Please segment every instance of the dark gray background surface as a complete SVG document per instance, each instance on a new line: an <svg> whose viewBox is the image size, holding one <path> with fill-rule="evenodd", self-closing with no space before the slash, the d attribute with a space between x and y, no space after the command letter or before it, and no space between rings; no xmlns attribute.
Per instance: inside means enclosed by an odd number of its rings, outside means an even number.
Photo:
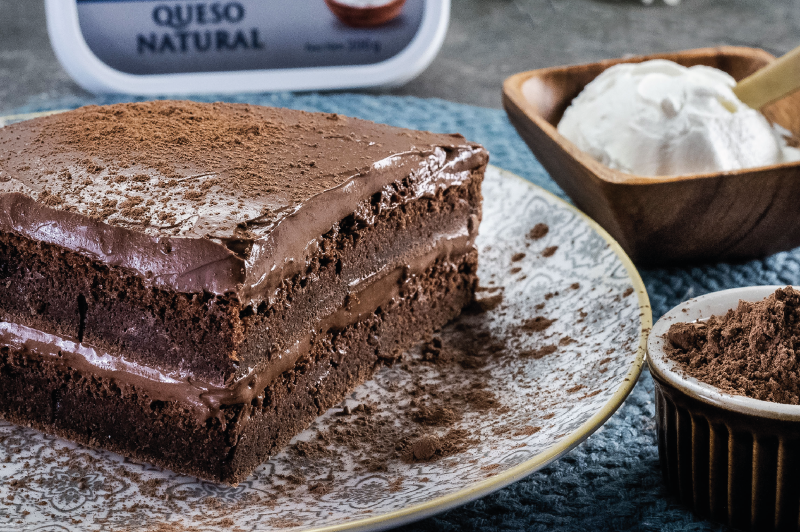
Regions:
<svg viewBox="0 0 800 532"><path fill-rule="evenodd" d="M548 66L584 62L610 57L727 44L762 47L775 54L781 54L800 44L800 0L685 0L675 8L657 0L647 7L636 0L453 0L452 21L442 52L419 78L398 89L370 91L376 93L442 98L458 102L488 107L500 107L500 87L504 78L519 71ZM64 97L85 95L59 65L50 47L45 24L43 0L0 0L0 113L6 113L17 107Z"/></svg>

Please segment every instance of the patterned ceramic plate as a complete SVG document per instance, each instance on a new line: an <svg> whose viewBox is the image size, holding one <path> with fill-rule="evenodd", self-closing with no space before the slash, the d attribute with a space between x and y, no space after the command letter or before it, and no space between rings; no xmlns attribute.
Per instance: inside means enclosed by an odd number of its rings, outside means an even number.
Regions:
<svg viewBox="0 0 800 532"><path fill-rule="evenodd" d="M382 529L425 517L488 494L547 465L588 437L619 407L636 382L643 361L644 341L652 320L647 296L634 266L605 231L565 202L505 171L490 166L486 176L484 214L480 237L480 305L440 334L356 390L345 403L322 416L286 450L257 469L248 480L235 487L221 486L130 461L112 453L92 450L28 429L0 422L0 531L169 530L214 531L219 530Z"/></svg>

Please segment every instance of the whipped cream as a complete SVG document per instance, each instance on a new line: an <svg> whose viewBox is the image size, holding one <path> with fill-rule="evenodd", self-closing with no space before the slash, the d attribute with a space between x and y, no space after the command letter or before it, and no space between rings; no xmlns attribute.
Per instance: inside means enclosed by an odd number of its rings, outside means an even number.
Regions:
<svg viewBox="0 0 800 532"><path fill-rule="evenodd" d="M670 61L657 59L640 63L616 65L606 70L584 88L567 109L558 125L558 131L582 150L609 167L623 172L644 176L682 175L736 170L800 160L800 150L788 146L783 136L789 133L781 127L772 126L762 114L741 102L732 91L736 81L729 75L715 68L700 65L687 68Z"/></svg>

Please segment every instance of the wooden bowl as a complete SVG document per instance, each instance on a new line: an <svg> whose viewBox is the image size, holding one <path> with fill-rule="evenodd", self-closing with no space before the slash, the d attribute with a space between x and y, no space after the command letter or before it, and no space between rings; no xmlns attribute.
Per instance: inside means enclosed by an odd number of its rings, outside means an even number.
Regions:
<svg viewBox="0 0 800 532"><path fill-rule="evenodd" d="M590 64L542 69L515 74L504 81L503 102L509 118L540 162L576 205L599 223L618 241L633 260L639 265L664 265L716 260L737 260L761 257L800 245L800 163L796 162L744 170L684 176L654 177L636 176L608 168L580 150L557 132L556 126L570 103L590 81L610 66L659 58L671 60L685 66L703 64L723 70L740 80L775 59L764 50L742 47L718 47L603 61ZM800 138L800 96L798 92L761 109L767 118L791 131L796 138Z"/></svg>
<svg viewBox="0 0 800 532"><path fill-rule="evenodd" d="M407 0L392 0L382 5L370 7L356 7L334 0L324 0L332 12L345 24L352 27L361 28L380 26L394 19L399 16L406 1Z"/></svg>

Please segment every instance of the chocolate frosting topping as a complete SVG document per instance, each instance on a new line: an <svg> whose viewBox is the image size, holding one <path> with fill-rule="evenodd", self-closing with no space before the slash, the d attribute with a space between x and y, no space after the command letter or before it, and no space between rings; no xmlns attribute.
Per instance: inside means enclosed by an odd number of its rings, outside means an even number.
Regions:
<svg viewBox="0 0 800 532"><path fill-rule="evenodd" d="M407 176L417 181L418 194L435 194L437 190L469 179L469 169L485 163L488 157L484 149L456 135L442 135L394 128L352 118L238 104L163 101L98 107L94 106L0 128L0 230L64 247L111 265L127 268L156 286L184 292L234 293L245 303L267 299L283 278L302 267L321 235L368 198Z"/></svg>

